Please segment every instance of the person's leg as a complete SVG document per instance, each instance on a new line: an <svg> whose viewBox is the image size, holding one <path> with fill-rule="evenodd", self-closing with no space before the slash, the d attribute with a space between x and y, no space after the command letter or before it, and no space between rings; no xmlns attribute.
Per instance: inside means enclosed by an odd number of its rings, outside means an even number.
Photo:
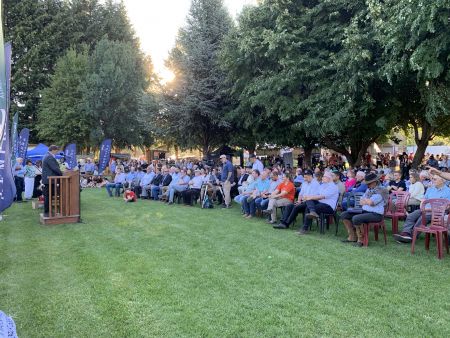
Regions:
<svg viewBox="0 0 450 338"><path fill-rule="evenodd" d="M244 212L245 217L250 215L250 204L247 200L247 198L244 198L242 201L242 208Z"/></svg>
<svg viewBox="0 0 450 338"><path fill-rule="evenodd" d="M316 204L315 209L317 214L319 215L324 213L327 214L333 214L334 211L332 207L327 204L318 202L320 203L318 203Z"/></svg>
<svg viewBox="0 0 450 338"><path fill-rule="evenodd" d="M120 191L123 186L121 183L116 183L115 186L115 193L118 198L120 195Z"/></svg>
<svg viewBox="0 0 450 338"><path fill-rule="evenodd" d="M412 235L414 227L420 224L422 220L422 213L420 209L411 213L407 216L402 229L401 233Z"/></svg>
<svg viewBox="0 0 450 338"><path fill-rule="evenodd" d="M271 210L272 210L271 215L271 220L274 224L276 221L276 208L279 207L283 207L293 203L288 199L284 198L280 198L282 199L278 199L274 200ZM269 203L269 208L270 206L270 201Z"/></svg>
<svg viewBox="0 0 450 338"><path fill-rule="evenodd" d="M360 247L361 245L362 247L364 233L363 224L365 224L375 222L379 222L381 221L383 216L379 214L373 213L361 213L363 214L358 214L354 216L353 215L352 222L355 227L357 237L357 241Z"/></svg>
<svg viewBox="0 0 450 338"><path fill-rule="evenodd" d="M348 235L347 239L342 241L345 242L356 242L357 238L357 236L352 221L354 214L347 211L343 212L342 212L340 216L347 231Z"/></svg>
<svg viewBox="0 0 450 338"><path fill-rule="evenodd" d="M26 177L25 178L25 195L24 193L25 199L31 199L33 194L34 182L34 178Z"/></svg>
<svg viewBox="0 0 450 338"><path fill-rule="evenodd" d="M224 194L225 204L227 207L231 206L231 183L229 182L227 182L223 184L223 188Z"/></svg>
<svg viewBox="0 0 450 338"><path fill-rule="evenodd" d="M24 179L23 177L19 177L19 184L20 192L18 192L19 196L19 200L22 200L22 193L23 193L25 189L24 190L25 186Z"/></svg>
<svg viewBox="0 0 450 338"><path fill-rule="evenodd" d="M291 210L287 216L282 223L286 225L286 226L290 226L293 222L294 220L300 212L304 212L306 208L306 203L303 202L294 206L294 205L291 207L288 206L287 208Z"/></svg>
<svg viewBox="0 0 450 338"><path fill-rule="evenodd" d="M261 203L263 200L263 198L259 197L257 198L256 198L254 202L255 202L255 206L256 210L262 210L261 207Z"/></svg>
<svg viewBox="0 0 450 338"><path fill-rule="evenodd" d="M308 216L318 217L317 211L316 210L316 206L319 202L315 200L308 200L307 202L306 200L306 205L309 211Z"/></svg>
<svg viewBox="0 0 450 338"><path fill-rule="evenodd" d="M256 214L256 204L255 200L251 200L251 202L249 204L249 211L251 216L254 217Z"/></svg>
<svg viewBox="0 0 450 338"><path fill-rule="evenodd" d="M115 187L115 184L113 183L110 183L106 184L106 189L109 196L112 197L112 193L111 188Z"/></svg>
<svg viewBox="0 0 450 338"><path fill-rule="evenodd" d="M268 198L264 199L260 202L261 211L262 210L267 210L269 203L270 199Z"/></svg>
<svg viewBox="0 0 450 338"><path fill-rule="evenodd" d="M175 189L176 185L172 186L171 186L169 190L169 194L168 201L169 203L173 203L174 195L176 190Z"/></svg>
<svg viewBox="0 0 450 338"><path fill-rule="evenodd" d="M152 189L152 196L153 200L157 201L159 199L158 194L159 196L160 187L158 186L154 186Z"/></svg>
<svg viewBox="0 0 450 338"><path fill-rule="evenodd" d="M49 214L49 185L47 184L45 184L43 189L44 201L44 216L48 216Z"/></svg>

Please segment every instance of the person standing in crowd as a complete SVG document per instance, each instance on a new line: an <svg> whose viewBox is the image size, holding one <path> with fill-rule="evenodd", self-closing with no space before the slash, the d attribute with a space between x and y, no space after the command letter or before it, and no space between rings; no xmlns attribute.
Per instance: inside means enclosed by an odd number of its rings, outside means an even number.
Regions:
<svg viewBox="0 0 450 338"><path fill-rule="evenodd" d="M41 197L43 193L41 189L42 171L42 162L41 160L37 160L35 166L35 175L33 193L32 197L35 198Z"/></svg>
<svg viewBox="0 0 450 338"><path fill-rule="evenodd" d="M16 196L15 201L17 202L21 202L23 201L22 196L23 190L24 192L24 177L25 171L23 165L23 159L19 157L18 157L15 164L14 169L14 178L16 189Z"/></svg>
<svg viewBox="0 0 450 338"><path fill-rule="evenodd" d="M55 156L59 151L59 147L55 145L51 145L48 150L48 153L44 156L43 160L42 169L42 182L44 185L44 217L49 217L49 181L48 177L53 176L63 176ZM57 187L53 187L52 191Z"/></svg>
<svg viewBox="0 0 450 338"><path fill-rule="evenodd" d="M250 161L252 164L252 170L256 170L255 169L259 171L259 173L262 173L264 169L264 166L262 162L257 158L255 154L250 154Z"/></svg>
<svg viewBox="0 0 450 338"><path fill-rule="evenodd" d="M223 165L222 167L221 176L221 181L223 189L224 195L224 204L222 207L226 208L230 208L231 206L231 184L234 180L234 171L232 163L228 160L226 155L222 154L221 156L220 154L220 159Z"/></svg>
<svg viewBox="0 0 450 338"><path fill-rule="evenodd" d="M33 196L34 183L36 174L36 169L31 160L27 160L26 163L24 176L25 192L25 200L30 200Z"/></svg>

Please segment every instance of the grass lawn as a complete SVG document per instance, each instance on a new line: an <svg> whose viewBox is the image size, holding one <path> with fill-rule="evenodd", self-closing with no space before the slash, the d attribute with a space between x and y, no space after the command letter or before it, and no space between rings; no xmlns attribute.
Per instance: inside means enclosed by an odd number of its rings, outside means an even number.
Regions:
<svg viewBox="0 0 450 338"><path fill-rule="evenodd" d="M423 240L418 242L417 252L413 257L409 252L410 247L396 244L390 237L386 248L383 241L374 242L372 237L368 248L356 248L342 244L331 230L325 236L316 233L300 238L291 230L275 230L260 219L244 220L240 215L239 208L202 210L198 207L167 206L158 202L144 201L126 205L121 199L107 198L105 190L84 190L82 194L82 224L44 227L38 224L38 211L31 209L30 203L18 204L7 210L6 220L0 223L0 309L14 318L20 337L287 337L310 336L422 336L450 336L450 256L437 261L434 242L429 253L424 250Z"/></svg>

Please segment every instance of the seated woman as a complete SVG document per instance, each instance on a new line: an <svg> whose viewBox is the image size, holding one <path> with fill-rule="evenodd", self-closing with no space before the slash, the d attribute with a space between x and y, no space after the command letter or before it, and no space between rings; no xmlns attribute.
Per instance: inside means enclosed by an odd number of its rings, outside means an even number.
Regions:
<svg viewBox="0 0 450 338"><path fill-rule="evenodd" d="M354 243L354 246L363 247L363 224L382 221L385 205L388 198L388 190L380 185L378 174L370 173L365 176L364 182L368 187L368 188L359 202L362 206L362 211L345 211L340 216L348 232L348 238L342 241L345 243Z"/></svg>

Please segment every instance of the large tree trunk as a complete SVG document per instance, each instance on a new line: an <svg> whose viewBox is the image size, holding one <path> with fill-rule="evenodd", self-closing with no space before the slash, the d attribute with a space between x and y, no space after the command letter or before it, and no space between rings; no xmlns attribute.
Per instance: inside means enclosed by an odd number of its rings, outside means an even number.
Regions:
<svg viewBox="0 0 450 338"><path fill-rule="evenodd" d="M350 149L340 146L336 145L332 140L325 140L323 144L330 149L335 151L345 156L348 162L351 167L356 167L361 165L365 154L368 148L372 143L376 141L376 138L369 140L358 140L354 142L350 145Z"/></svg>
<svg viewBox="0 0 450 338"><path fill-rule="evenodd" d="M204 144L202 148L202 153L203 159L209 159L210 149L209 145L205 144Z"/></svg>
<svg viewBox="0 0 450 338"><path fill-rule="evenodd" d="M314 146L305 146L303 147L304 151L304 159L303 166L307 168L311 168L312 166L312 152L314 148Z"/></svg>
<svg viewBox="0 0 450 338"><path fill-rule="evenodd" d="M412 168L417 169L420 165L422 161L429 143L429 141L433 139L433 135L434 129L428 122L429 121L424 120L419 122L422 127L422 131L423 132L419 133L419 124L415 121L411 121L412 126L413 124L415 142L417 146L417 149L414 156L412 164Z"/></svg>

